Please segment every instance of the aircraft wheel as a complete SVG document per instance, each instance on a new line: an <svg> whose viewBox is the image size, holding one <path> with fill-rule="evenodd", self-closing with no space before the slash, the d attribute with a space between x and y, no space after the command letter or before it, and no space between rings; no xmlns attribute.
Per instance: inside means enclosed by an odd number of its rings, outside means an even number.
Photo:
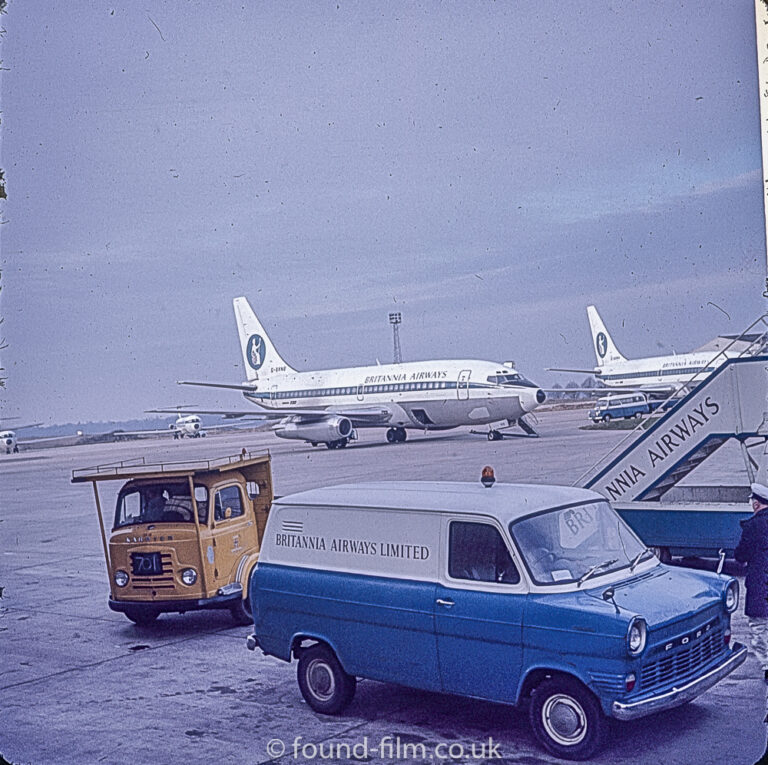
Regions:
<svg viewBox="0 0 768 765"><path fill-rule="evenodd" d="M398 430L397 440L400 442L405 442L407 439L407 432L405 428L401 427L400 427L396 429Z"/></svg>
<svg viewBox="0 0 768 765"><path fill-rule="evenodd" d="M13 452L15 453L19 453L19 448L18 446L14 446Z"/></svg>
<svg viewBox="0 0 768 765"><path fill-rule="evenodd" d="M310 443L312 447L316 447L318 446L318 442L310 442Z"/></svg>
<svg viewBox="0 0 768 765"><path fill-rule="evenodd" d="M389 428L386 432L386 438L388 443L393 443L399 440L399 434L396 428Z"/></svg>

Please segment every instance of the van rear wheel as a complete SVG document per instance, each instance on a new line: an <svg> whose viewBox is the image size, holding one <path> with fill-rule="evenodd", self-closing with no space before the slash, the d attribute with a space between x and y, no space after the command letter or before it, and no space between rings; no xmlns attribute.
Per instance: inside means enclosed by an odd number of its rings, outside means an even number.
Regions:
<svg viewBox="0 0 768 765"><path fill-rule="evenodd" d="M356 678L346 673L331 649L323 644L316 644L302 651L299 660L297 674L298 683L305 701L317 712L332 715L341 713L350 704L356 689Z"/></svg>
<svg viewBox="0 0 768 765"><path fill-rule="evenodd" d="M530 722L537 738L550 753L566 759L583 760L589 759L600 747L606 734L608 723L597 700L581 683L570 677L548 678L535 689L529 711Z"/></svg>

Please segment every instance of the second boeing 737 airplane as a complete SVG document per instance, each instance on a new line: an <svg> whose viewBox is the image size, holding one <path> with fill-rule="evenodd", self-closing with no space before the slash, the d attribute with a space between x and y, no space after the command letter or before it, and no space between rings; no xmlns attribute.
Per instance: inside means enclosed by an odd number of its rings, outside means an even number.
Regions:
<svg viewBox="0 0 768 765"><path fill-rule="evenodd" d="M242 385L184 381L180 383L238 390L268 418L279 420L272 430L281 438L303 440L316 445L323 443L329 448L343 448L356 436L356 428L383 428L388 442L406 441L407 429L442 430L469 425L486 425L489 441L503 437L499 429L518 425L529 434L536 434L523 417L545 401L546 396L538 386L526 379L509 364L475 360L438 360L301 372L290 367L280 356L245 298L239 296L233 302L247 380ZM195 408L199 414L217 414L233 418L245 416L254 412L208 412Z"/></svg>
<svg viewBox="0 0 768 765"><path fill-rule="evenodd" d="M747 354L755 354L765 346L765 335L720 336L724 342L733 341L732 349L721 351L703 348L693 352L636 359L628 359L620 353L595 307L591 304L587 309L597 365L594 369L551 369L555 371L591 373L608 388L625 391L641 391L657 397L664 397L677 392L685 393L689 389L697 386L728 359Z"/></svg>

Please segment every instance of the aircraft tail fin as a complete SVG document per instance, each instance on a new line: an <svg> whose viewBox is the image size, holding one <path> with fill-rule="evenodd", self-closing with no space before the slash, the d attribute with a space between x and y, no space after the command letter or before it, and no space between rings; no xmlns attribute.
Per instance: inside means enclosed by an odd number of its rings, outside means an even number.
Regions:
<svg viewBox="0 0 768 765"><path fill-rule="evenodd" d="M286 363L278 353L245 297L238 297L233 300L233 304L240 342L246 376L249 381L267 377L275 373L292 372L296 371Z"/></svg>
<svg viewBox="0 0 768 765"><path fill-rule="evenodd" d="M587 311L598 367L617 362L628 361L617 348L595 307L591 305L587 307Z"/></svg>

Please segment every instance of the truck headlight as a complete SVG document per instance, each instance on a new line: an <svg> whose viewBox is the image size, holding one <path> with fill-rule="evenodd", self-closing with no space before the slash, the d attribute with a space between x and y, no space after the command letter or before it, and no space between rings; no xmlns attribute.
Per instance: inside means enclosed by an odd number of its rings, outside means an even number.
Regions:
<svg viewBox="0 0 768 765"><path fill-rule="evenodd" d="M197 580L197 571L193 568L187 568L182 571L181 577L182 581L186 585L190 586L194 584Z"/></svg>
<svg viewBox="0 0 768 765"><path fill-rule="evenodd" d="M647 626L645 620L641 617L634 617L631 621L627 633L627 650L630 655L636 656L643 652L646 644L647 630Z"/></svg>
<svg viewBox="0 0 768 765"><path fill-rule="evenodd" d="M727 585L723 596L725 608L728 613L732 613L737 609L739 602L739 586L737 581L733 580Z"/></svg>
<svg viewBox="0 0 768 765"><path fill-rule="evenodd" d="M119 587L124 587L128 584L129 578L128 573L122 570L117 570L114 574L114 580L115 584Z"/></svg>

